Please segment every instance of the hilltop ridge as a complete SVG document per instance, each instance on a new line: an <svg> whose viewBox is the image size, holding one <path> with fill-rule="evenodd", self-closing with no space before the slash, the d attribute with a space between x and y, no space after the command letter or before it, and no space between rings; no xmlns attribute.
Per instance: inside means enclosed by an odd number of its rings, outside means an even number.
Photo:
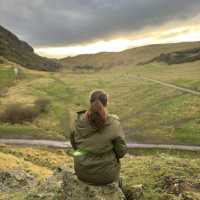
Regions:
<svg viewBox="0 0 200 200"><path fill-rule="evenodd" d="M157 61L156 57L157 58L163 55L167 55L174 52L182 52L192 51L200 48L200 42L185 42L179 43L157 44L148 45L129 49L119 52L102 52L94 54L85 54L79 55L72 57L68 57L58 60L42 57L34 53L34 48L26 42L21 40L14 34L5 28L0 25L0 55L8 60L23 66L24 67L31 69L47 71L55 71L62 66L73 69L84 69L88 70L93 69L108 69L117 66L125 66L136 65L142 63L147 63L153 60Z"/></svg>
<svg viewBox="0 0 200 200"><path fill-rule="evenodd" d="M159 56L164 53L169 53L177 51L182 51L196 48L200 48L200 42L182 42L184 43L179 43L159 44L155 44L134 48L128 49L121 52L103 52L95 54L86 54L80 55L73 57L67 57L60 60L63 65L70 68L83 69L91 69L95 68L99 69L104 68L110 68L116 66L122 66L135 65L141 62L146 62L153 59L154 58Z"/></svg>
<svg viewBox="0 0 200 200"><path fill-rule="evenodd" d="M34 53L34 49L27 43L26 42L21 40L15 35L0 25L0 56L2 56L10 61L11 61L30 69L40 70L47 71L55 71L62 65L55 60L54 60L43 57L40 56Z"/></svg>

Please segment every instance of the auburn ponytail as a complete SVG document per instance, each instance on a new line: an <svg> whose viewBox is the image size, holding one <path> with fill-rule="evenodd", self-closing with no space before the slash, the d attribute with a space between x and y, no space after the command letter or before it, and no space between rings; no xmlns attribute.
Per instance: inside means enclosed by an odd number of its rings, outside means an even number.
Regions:
<svg viewBox="0 0 200 200"><path fill-rule="evenodd" d="M96 127L97 129L101 129L104 125L105 124L107 115L105 107L106 107L107 103L107 96L103 91L99 90L93 92L90 97L90 107L88 113L87 111L87 116L88 120L92 126Z"/></svg>

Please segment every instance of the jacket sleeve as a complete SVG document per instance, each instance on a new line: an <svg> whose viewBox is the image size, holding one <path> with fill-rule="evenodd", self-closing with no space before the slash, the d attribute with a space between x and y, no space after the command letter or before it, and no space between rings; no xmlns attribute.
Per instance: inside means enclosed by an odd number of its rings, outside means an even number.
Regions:
<svg viewBox="0 0 200 200"><path fill-rule="evenodd" d="M74 150L77 150L78 147L77 146L75 138L76 128L76 123L78 116L78 114L76 113L72 113L70 117L70 128L69 126L70 130L70 137L69 135L70 143L71 145Z"/></svg>
<svg viewBox="0 0 200 200"><path fill-rule="evenodd" d="M73 130L70 134L70 142L73 149L76 150L77 148L75 141L75 136L74 138L75 133Z"/></svg>
<svg viewBox="0 0 200 200"><path fill-rule="evenodd" d="M127 146L125 141L122 137L118 137L114 139L113 142L113 149L116 155L117 159L119 159L123 157L124 157L124 156L127 152Z"/></svg>
<svg viewBox="0 0 200 200"><path fill-rule="evenodd" d="M69 137L71 145L74 150L78 149L77 148L75 140L75 120L72 121L71 119L70 128L70 139Z"/></svg>
<svg viewBox="0 0 200 200"><path fill-rule="evenodd" d="M123 157L124 157L124 156L127 152L127 146L125 138L124 132L122 128L119 120L116 120L115 123L114 130L115 132L115 136L112 141L113 147L113 151L115 152L117 159L119 159Z"/></svg>

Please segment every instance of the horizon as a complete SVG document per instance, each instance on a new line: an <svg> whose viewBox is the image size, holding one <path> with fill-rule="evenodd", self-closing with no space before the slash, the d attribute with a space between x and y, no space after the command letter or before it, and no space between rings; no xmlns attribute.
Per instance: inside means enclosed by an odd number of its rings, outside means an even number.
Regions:
<svg viewBox="0 0 200 200"><path fill-rule="evenodd" d="M175 44L184 43L191 43L200 42L200 40L190 40L192 41L188 40L190 41L179 41L171 42L155 43L149 43L142 45L134 46L130 47L117 51L105 51L107 50L103 51L91 52L85 52L81 53L81 52L77 54L69 54L66 56L65 56L66 54L65 53L63 57L62 54L60 56L56 57L54 56L56 51L51 54L50 52L47 53L45 48L44 52L44 54L42 50L38 49L34 49L34 52L39 55L42 56L52 59L57 59L72 58L77 56L86 55L95 55L103 53L119 53L124 51L133 49L141 47L145 47L155 45ZM55 47L51 48L54 49L54 48Z"/></svg>
<svg viewBox="0 0 200 200"><path fill-rule="evenodd" d="M138 34L135 39L129 39L129 37L125 38L118 38L111 40L106 41L102 40L96 41L97 42L87 44L62 47L44 47L34 48L35 52L40 55L51 58L55 58L60 59L68 57L74 57L79 55L90 54L94 54L106 52L122 52L122 51L134 48L152 45L159 44L179 43L186 42L196 42L200 41L200 25L186 25L188 26L183 26L175 28L164 27L164 30L157 29L152 32L142 33ZM169 34L169 38L165 36Z"/></svg>
<svg viewBox="0 0 200 200"><path fill-rule="evenodd" d="M100 51L92 53L83 53L71 55L66 56L62 57L58 57L58 58L51 56L53 57L49 56L50 57L46 56L45 57L52 59L60 59L71 58L83 55L95 55L103 53L119 53L124 51L133 49L142 47L146 47L154 45L165 45L185 43L191 43L200 42L200 40L195 40L193 41L180 41L176 42L156 43L151 43L139 46L135 46L127 48L122 50L116 51ZM35 50L34 48L34 52L39 55L42 56L45 56L41 53L39 54L39 53L35 51Z"/></svg>

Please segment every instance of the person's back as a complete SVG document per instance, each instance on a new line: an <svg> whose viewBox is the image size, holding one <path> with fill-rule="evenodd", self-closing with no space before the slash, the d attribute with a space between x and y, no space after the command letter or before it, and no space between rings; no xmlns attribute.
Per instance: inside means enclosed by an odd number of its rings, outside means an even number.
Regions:
<svg viewBox="0 0 200 200"><path fill-rule="evenodd" d="M80 180L96 185L102 185L110 183L119 180L120 164L119 159L123 157L127 151L127 147L125 142L123 130L120 124L119 118L115 115L107 114L104 108L107 104L107 98L106 94L101 91L95 91L91 96L90 101L91 107L88 111L84 111L78 112L77 118L75 122L75 127L70 137L72 145L75 151L74 154L74 165L76 174ZM104 94L104 99L98 97L102 97Z"/></svg>

